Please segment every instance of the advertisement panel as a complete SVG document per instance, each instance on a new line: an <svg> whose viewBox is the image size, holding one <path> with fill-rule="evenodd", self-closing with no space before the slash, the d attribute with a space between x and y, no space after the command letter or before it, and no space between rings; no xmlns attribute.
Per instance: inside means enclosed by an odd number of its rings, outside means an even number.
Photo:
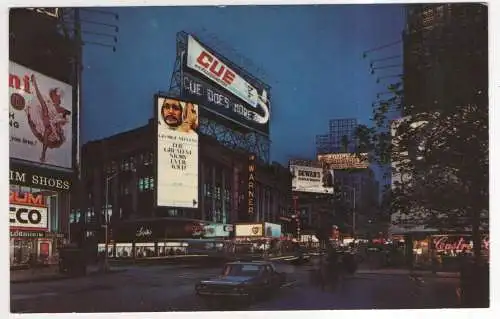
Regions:
<svg viewBox="0 0 500 319"><path fill-rule="evenodd" d="M325 193L332 194L334 190L333 189L333 185L334 175L333 170L325 170L319 167L304 166L294 165L290 165L290 171L292 175L292 191L305 192L321 193Z"/></svg>
<svg viewBox="0 0 500 319"><path fill-rule="evenodd" d="M11 229L38 230L48 230L48 210L44 203L43 196L39 194L12 192L9 193L9 224Z"/></svg>
<svg viewBox="0 0 500 319"><path fill-rule="evenodd" d="M331 169L364 169L368 168L370 164L367 153L358 154L350 153L336 153L332 154L326 154L318 155L318 160L325 166Z"/></svg>
<svg viewBox="0 0 500 319"><path fill-rule="evenodd" d="M277 224L269 223L266 222L264 225L265 229L265 235L266 237L275 238L280 238L281 236L281 225Z"/></svg>
<svg viewBox="0 0 500 319"><path fill-rule="evenodd" d="M250 127L258 130L267 135L269 134L270 102L267 89L255 81L252 84L236 72L209 50L201 45L201 44L189 34L188 39L188 48L186 58L186 71L191 72L196 75L195 78L200 78L200 76L207 79L209 83L205 82L192 83L193 87L189 89L190 98L197 98L196 102L207 108L212 108L214 102L209 99L208 89L216 94L214 99L220 99L215 104L215 110L220 109L220 104L227 104L229 110L231 105L233 110L224 112L224 115L239 123L243 121L251 123ZM226 102L224 98L229 96L220 91L215 92L215 87L211 87L210 82L220 87L229 94L242 101L242 103L234 103ZM189 78L183 77L183 88L187 83L184 81L190 81ZM206 100L202 100L205 93ZM222 95L220 98L216 95Z"/></svg>
<svg viewBox="0 0 500 319"><path fill-rule="evenodd" d="M219 237L229 237L232 230L232 225L224 224L209 224L204 226L204 237L208 238Z"/></svg>
<svg viewBox="0 0 500 319"><path fill-rule="evenodd" d="M157 133L157 152L156 165L157 179L156 196L157 206L196 208L198 207L198 144L199 138L196 130L198 127L198 105L193 103L173 98L157 96L156 101Z"/></svg>
<svg viewBox="0 0 500 319"><path fill-rule="evenodd" d="M9 172L9 181L11 184L58 191L61 192L68 192L71 190L72 182L72 176L71 172L53 170L45 168L20 164L10 161Z"/></svg>
<svg viewBox="0 0 500 319"><path fill-rule="evenodd" d="M235 236L238 237L262 237L264 234L263 228L263 224L259 223L261 224L239 224L235 225Z"/></svg>
<svg viewBox="0 0 500 319"><path fill-rule="evenodd" d="M248 166L248 181L247 186L248 190L247 195L247 207L248 217L251 221L255 212L255 192L256 180L255 176L256 172L256 167L255 156L256 155L253 154L249 155Z"/></svg>
<svg viewBox="0 0 500 319"><path fill-rule="evenodd" d="M9 154L11 158L65 168L72 168L72 114L73 110L72 99L72 86L49 77L18 64L9 61L9 98L10 102L9 117L10 132L9 137Z"/></svg>
<svg viewBox="0 0 500 319"><path fill-rule="evenodd" d="M227 93L213 85L203 80L188 73L183 72L182 92L183 96L199 104L209 111L219 115L229 120L257 131L266 135L269 133L269 119L262 121L260 117L264 112L259 110L259 114L248 105L232 95Z"/></svg>

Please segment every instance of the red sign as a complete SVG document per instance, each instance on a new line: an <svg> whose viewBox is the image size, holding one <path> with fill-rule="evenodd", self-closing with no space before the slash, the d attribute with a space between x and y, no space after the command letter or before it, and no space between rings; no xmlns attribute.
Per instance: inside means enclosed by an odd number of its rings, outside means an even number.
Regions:
<svg viewBox="0 0 500 319"><path fill-rule="evenodd" d="M9 196L9 202L12 203L27 205L32 206L44 206L43 197L41 194L35 195L31 193L27 193L16 192L10 191Z"/></svg>
<svg viewBox="0 0 500 319"><path fill-rule="evenodd" d="M233 82L235 78L235 74L228 68L212 55L206 51L202 51L198 57L196 61L202 66L208 70L211 74L218 78L222 80L229 85Z"/></svg>
<svg viewBox="0 0 500 319"><path fill-rule="evenodd" d="M433 238L433 242L437 251L446 251L450 250L455 251L460 251L464 250L468 251L472 250L472 240L471 236L462 236L446 235L444 236L438 236ZM484 236L482 239L482 249L489 250L489 236Z"/></svg>

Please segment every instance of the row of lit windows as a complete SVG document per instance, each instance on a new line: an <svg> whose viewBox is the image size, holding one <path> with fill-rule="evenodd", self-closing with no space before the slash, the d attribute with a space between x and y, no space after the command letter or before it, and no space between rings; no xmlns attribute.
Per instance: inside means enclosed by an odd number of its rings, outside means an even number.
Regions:
<svg viewBox="0 0 500 319"><path fill-rule="evenodd" d="M151 190L154 190L154 178L150 176L151 177L148 177L140 178L138 182L138 187L140 192Z"/></svg>
<svg viewBox="0 0 500 319"><path fill-rule="evenodd" d="M121 171L131 171L135 170L138 164L141 163L145 166L153 165L153 152L147 152L145 153L141 153L136 156L130 156L127 158L122 159L119 164L117 161L113 160L105 167L105 171L108 175L117 172L119 166Z"/></svg>

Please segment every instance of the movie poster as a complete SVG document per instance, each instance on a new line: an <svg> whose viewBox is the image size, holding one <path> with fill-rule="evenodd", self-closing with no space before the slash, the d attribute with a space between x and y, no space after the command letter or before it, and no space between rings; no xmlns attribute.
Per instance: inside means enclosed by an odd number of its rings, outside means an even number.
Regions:
<svg viewBox="0 0 500 319"><path fill-rule="evenodd" d="M199 138L197 130L199 124L198 119L198 105L193 103L173 98L165 97L157 97L158 138L157 143L157 159L156 163L157 167L157 206L192 208L198 208L198 144Z"/></svg>

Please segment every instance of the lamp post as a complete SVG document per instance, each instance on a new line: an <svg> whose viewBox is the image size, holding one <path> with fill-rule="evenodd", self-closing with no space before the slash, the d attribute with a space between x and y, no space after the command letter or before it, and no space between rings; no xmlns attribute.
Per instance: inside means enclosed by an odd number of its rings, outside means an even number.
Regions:
<svg viewBox="0 0 500 319"><path fill-rule="evenodd" d="M109 191L109 185L110 181L118 175L118 172L117 172L107 177L106 176L105 189L106 194L105 197L105 226L104 224L105 232L105 252L104 267L104 271L109 271L108 253L109 235L108 237L109 231L109 215L108 211Z"/></svg>
<svg viewBox="0 0 500 319"><path fill-rule="evenodd" d="M353 202L352 200L353 206L352 223L352 227L353 237L355 237L356 221L356 189L357 188L346 185L341 186L352 190L353 194Z"/></svg>

